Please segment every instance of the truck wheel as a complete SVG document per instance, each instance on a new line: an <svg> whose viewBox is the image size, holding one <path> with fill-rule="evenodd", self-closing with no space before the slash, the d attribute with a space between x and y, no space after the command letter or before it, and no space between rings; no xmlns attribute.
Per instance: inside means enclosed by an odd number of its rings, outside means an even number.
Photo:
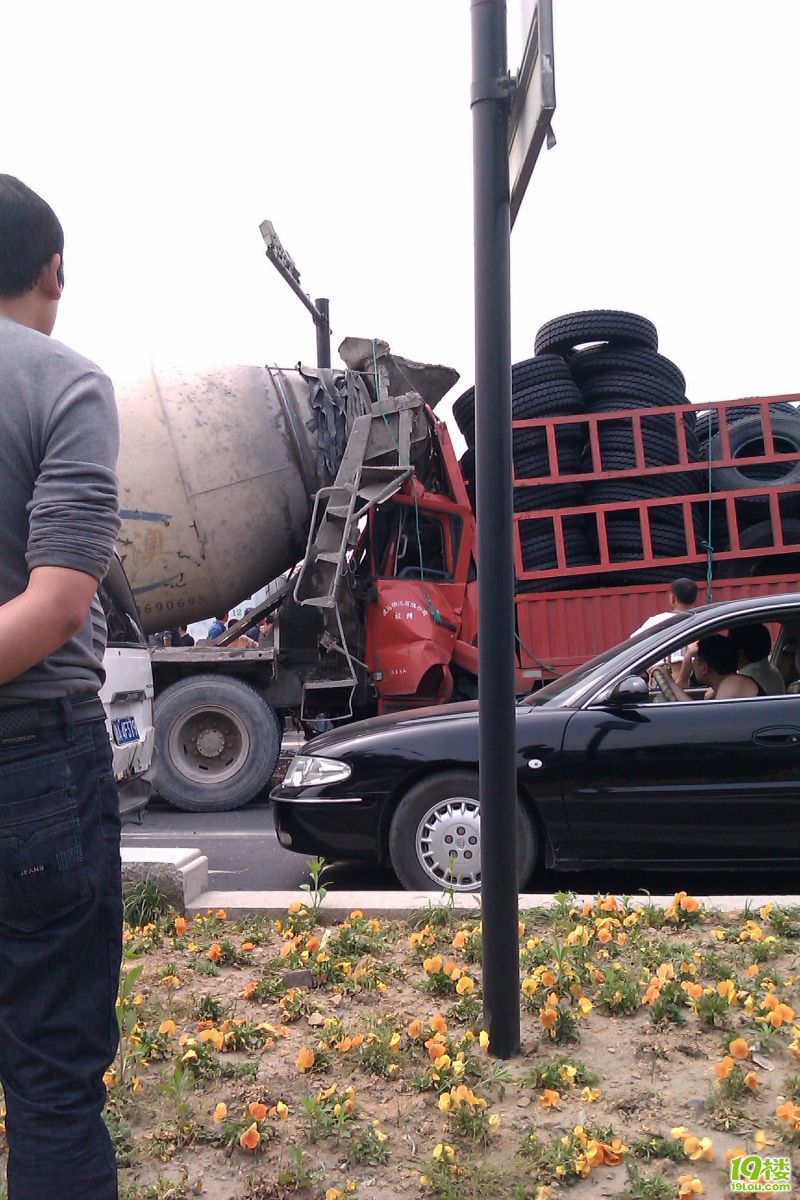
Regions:
<svg viewBox="0 0 800 1200"><path fill-rule="evenodd" d="M536 334L534 348L537 355L546 352L565 353L588 343L607 342L614 346L627 345L658 350L657 328L646 318L637 314L613 310L590 310L560 316L544 324Z"/></svg>
<svg viewBox="0 0 800 1200"><path fill-rule="evenodd" d="M451 889L458 892L477 891L480 887L480 815L477 774L467 771L454 771L422 780L402 798L394 814L389 833L389 851L392 865L403 887L408 890ZM517 810L519 888L523 888L534 868L538 850L536 829L528 811L518 801Z"/></svg>
<svg viewBox="0 0 800 1200"><path fill-rule="evenodd" d="M268 785L277 763L281 741L280 723L273 709L248 685L234 678L206 673L174 684L160 695L155 705L156 773L155 790L178 809L197 812L234 810L246 804Z"/></svg>

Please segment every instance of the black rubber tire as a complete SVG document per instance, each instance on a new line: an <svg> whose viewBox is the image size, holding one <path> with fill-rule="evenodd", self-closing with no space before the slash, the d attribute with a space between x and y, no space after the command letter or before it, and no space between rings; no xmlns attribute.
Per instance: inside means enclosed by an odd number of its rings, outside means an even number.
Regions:
<svg viewBox="0 0 800 1200"><path fill-rule="evenodd" d="M209 673L195 676L171 685L155 701L156 776L154 790L178 809L195 812L229 811L242 807L267 787L277 764L281 742L281 725L273 709L253 688L234 677ZM203 760L192 738L193 728L205 721L209 722L206 731L210 752L220 740L225 741L222 750Z"/></svg>
<svg viewBox="0 0 800 1200"><path fill-rule="evenodd" d="M599 342L640 347L658 350L658 339L656 327L646 318L637 314L615 310L591 310L559 316L541 326L535 337L535 351L537 355L547 352L566 353L582 345Z"/></svg>
<svg viewBox="0 0 800 1200"><path fill-rule="evenodd" d="M389 829L388 846L390 861L399 880L405 890L423 890L427 891L449 887L443 871L441 878L436 878L436 871L427 872L417 851L417 831L427 812L439 804L445 804L450 798L462 798L477 803L479 799L478 774L464 770L453 770L424 778L411 787L397 804ZM538 853L538 837L536 827L528 810L518 800L517 811L518 845L519 849L518 877L519 889L523 890L535 867ZM453 887L459 891L477 891L480 885L478 872L478 883L469 887Z"/></svg>
<svg viewBox="0 0 800 1200"><path fill-rule="evenodd" d="M561 484L547 483L542 485L523 487L515 486L513 496L513 509L515 513L547 509L579 507L584 501L584 493L581 484Z"/></svg>
<svg viewBox="0 0 800 1200"><path fill-rule="evenodd" d="M681 394L685 394L686 382L682 373L672 361L652 350L629 347L594 346L576 352L568 358L567 363L573 378L580 387L611 372L655 377Z"/></svg>
<svg viewBox="0 0 800 1200"><path fill-rule="evenodd" d="M593 378L581 388L581 394L588 412L605 410L597 404L598 400L610 399L609 408L615 408L617 400L625 400L638 401L638 407L651 406L670 406L688 403L684 394L655 376L617 373L610 373Z"/></svg>
<svg viewBox="0 0 800 1200"><path fill-rule="evenodd" d="M535 385L540 385L560 381L571 383L572 378L568 365L560 355L550 354L545 354L521 361L512 365L512 394Z"/></svg>
<svg viewBox="0 0 800 1200"><path fill-rule="evenodd" d="M514 419L529 419L560 415L569 416L583 414L584 408L580 390L574 382L562 380L554 383L536 384L515 393L512 399L512 414Z"/></svg>
<svg viewBox="0 0 800 1200"><path fill-rule="evenodd" d="M719 431L719 410L714 409L698 411L696 423L697 434L700 441L705 443ZM761 410L759 405L742 405L724 410L727 414L727 423L728 427L742 420L750 418L761 419ZM800 421L800 410L795 406L787 402L777 401L769 405L770 413L773 420L778 416Z"/></svg>
<svg viewBox="0 0 800 1200"><path fill-rule="evenodd" d="M800 483L800 421L786 416L772 418L772 429L776 450L783 453L798 452L797 460L774 464L754 465L742 467L712 467L712 477L715 490L722 491L734 489L755 489L777 484L785 486ZM759 416L738 420L730 425L728 433L732 457L749 457L764 452L762 424ZM716 433L710 444L710 458L720 457L723 452L721 433Z"/></svg>
<svg viewBox="0 0 800 1200"><path fill-rule="evenodd" d="M789 519L783 519L781 525L784 541L790 543L790 548L776 551L774 555L757 556L747 560L735 559L725 560L715 565L714 574L715 578L752 577L788 573L796 574L800 572L800 521ZM740 536L740 543L743 550L774 546L773 526L770 521L758 523L743 531ZM796 548L791 547L792 543L796 543Z"/></svg>
<svg viewBox="0 0 800 1200"><path fill-rule="evenodd" d="M568 366L560 356L546 354L541 356L520 361L512 366L512 397L527 391L534 386L538 387L556 383L563 383L567 385L569 397L574 398L576 392ZM452 411L458 427L470 446L474 446L475 434L475 398L474 387L470 387L455 400ZM578 411L582 410L579 393L577 393Z"/></svg>

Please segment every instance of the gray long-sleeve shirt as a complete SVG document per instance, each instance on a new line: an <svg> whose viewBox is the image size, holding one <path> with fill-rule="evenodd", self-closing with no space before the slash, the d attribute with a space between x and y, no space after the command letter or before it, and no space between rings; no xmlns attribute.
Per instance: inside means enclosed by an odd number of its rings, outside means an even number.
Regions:
<svg viewBox="0 0 800 1200"><path fill-rule="evenodd" d="M112 385L98 367L61 343L5 317L0 317L0 592L0 605L25 591L31 569L42 566L64 567L82 571L101 581L107 569L119 527L116 467L119 433ZM102 662L106 633L102 609L96 597L80 631L56 652L12 681L0 686L0 704L61 697L76 692L97 692L103 680Z"/></svg>

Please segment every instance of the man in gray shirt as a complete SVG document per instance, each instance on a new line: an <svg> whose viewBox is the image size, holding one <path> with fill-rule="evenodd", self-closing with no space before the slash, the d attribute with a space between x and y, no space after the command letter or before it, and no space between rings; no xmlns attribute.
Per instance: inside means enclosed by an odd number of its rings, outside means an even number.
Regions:
<svg viewBox="0 0 800 1200"><path fill-rule="evenodd" d="M10 175L0 175L0 493L4 505L0 530L0 1075L7 1106L8 1200L117 1200L114 1152L101 1115L106 1096L102 1076L115 1055L117 1040L115 1008L121 953L121 903L118 806L99 690L106 629L96 590L107 569L118 529L116 463L118 432L112 385L94 364L50 338L63 288L63 231L53 211L39 196Z"/></svg>

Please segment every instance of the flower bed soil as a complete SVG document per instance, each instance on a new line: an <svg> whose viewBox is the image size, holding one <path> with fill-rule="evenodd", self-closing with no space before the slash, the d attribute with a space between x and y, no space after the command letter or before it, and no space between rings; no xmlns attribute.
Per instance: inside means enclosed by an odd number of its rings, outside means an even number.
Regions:
<svg viewBox="0 0 800 1200"><path fill-rule="evenodd" d="M587 903L557 895L552 908L520 914L522 1053L504 1065L493 1059L481 1018L480 913L468 919L444 902L413 921L373 921L359 914L329 927L324 913L294 906L282 920L228 921L222 912L185 920L170 914L127 933L119 1012L123 1034L119 1055L109 1075L108 1119L121 1165L121 1195L128 1200L164 1200L199 1195L211 1200L336 1200L351 1194L364 1200L527 1198L545 1200L568 1191L578 1200L624 1196L644 1200L683 1196L730 1197L726 1154L737 1149L792 1158L796 1184L800 1182L800 1029L794 1023L800 959L800 914L768 905L757 912L722 916L707 911L682 892L667 911L606 896Z"/></svg>

